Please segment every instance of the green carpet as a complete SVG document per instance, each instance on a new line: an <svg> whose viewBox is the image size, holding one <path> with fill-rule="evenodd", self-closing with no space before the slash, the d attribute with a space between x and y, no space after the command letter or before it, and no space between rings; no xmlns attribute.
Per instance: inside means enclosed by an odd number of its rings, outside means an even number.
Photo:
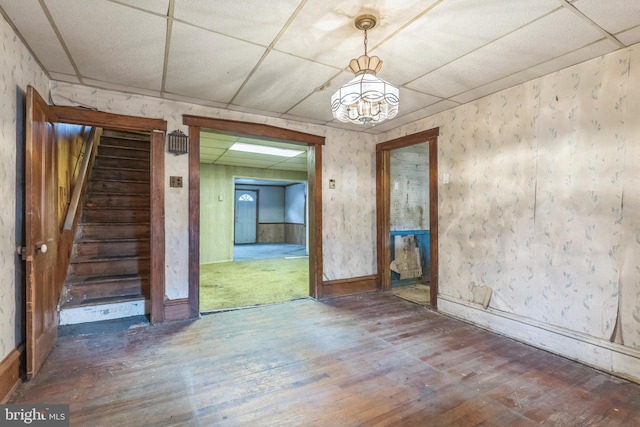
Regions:
<svg viewBox="0 0 640 427"><path fill-rule="evenodd" d="M287 259L283 258L209 264L200 265L200 312L282 302L308 296L309 292L308 257Z"/></svg>

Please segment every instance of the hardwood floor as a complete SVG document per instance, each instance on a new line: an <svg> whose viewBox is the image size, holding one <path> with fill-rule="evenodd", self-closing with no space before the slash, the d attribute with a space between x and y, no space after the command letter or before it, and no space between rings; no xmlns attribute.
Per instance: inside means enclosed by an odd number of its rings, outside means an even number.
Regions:
<svg viewBox="0 0 640 427"><path fill-rule="evenodd" d="M488 332L388 294L371 293L317 302L309 299L251 309L208 315L196 321L135 328L120 332L62 337L34 380L21 385L9 403L70 403L71 425L126 426L292 426L537 426L640 426L640 385L630 383L568 360Z"/></svg>

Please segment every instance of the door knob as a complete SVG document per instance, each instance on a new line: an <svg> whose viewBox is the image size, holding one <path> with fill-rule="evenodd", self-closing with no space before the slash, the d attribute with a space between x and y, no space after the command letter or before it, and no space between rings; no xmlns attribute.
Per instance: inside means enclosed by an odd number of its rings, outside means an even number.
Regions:
<svg viewBox="0 0 640 427"><path fill-rule="evenodd" d="M48 248L46 244L44 243L40 244L36 244L35 249L36 253L39 251L44 254L45 253L47 252Z"/></svg>

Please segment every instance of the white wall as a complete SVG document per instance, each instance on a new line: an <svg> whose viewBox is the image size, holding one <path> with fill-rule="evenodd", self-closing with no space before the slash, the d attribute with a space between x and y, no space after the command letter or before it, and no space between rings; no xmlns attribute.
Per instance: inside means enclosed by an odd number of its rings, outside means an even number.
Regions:
<svg viewBox="0 0 640 427"><path fill-rule="evenodd" d="M22 294L24 291L21 285L20 263L16 256L16 247L22 244L23 187L24 179L22 175L24 158L25 95L28 85L33 85L46 100L48 95L48 79L39 66L5 20L0 15L0 245L0 361L24 340L23 327L20 321L24 313Z"/></svg>
<svg viewBox="0 0 640 427"><path fill-rule="evenodd" d="M284 207L285 201L285 194L284 187L275 186L243 185L236 185L237 189L259 190L258 203L258 216L259 214L258 222L263 223L280 223L284 222L285 211Z"/></svg>
<svg viewBox="0 0 640 427"><path fill-rule="evenodd" d="M299 224L306 224L306 199L307 193L306 189L307 187L305 183L300 183L298 184L290 185L285 188L285 216L284 220L286 223Z"/></svg>
<svg viewBox="0 0 640 427"><path fill-rule="evenodd" d="M546 76L388 132L380 141L436 127L440 128L438 160L440 173L450 173L450 185L439 184L439 198L440 310L590 364L640 379L640 210L640 83L640 46L637 45ZM485 285L494 289L488 311L473 304L472 286ZM616 321L622 332L615 334Z"/></svg>

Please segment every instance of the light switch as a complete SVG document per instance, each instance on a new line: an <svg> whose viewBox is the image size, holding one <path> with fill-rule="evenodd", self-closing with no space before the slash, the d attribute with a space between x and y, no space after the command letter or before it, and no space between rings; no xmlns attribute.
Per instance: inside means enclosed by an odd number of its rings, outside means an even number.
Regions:
<svg viewBox="0 0 640 427"><path fill-rule="evenodd" d="M330 179L329 182L329 188L331 189L335 189L335 179Z"/></svg>
<svg viewBox="0 0 640 427"><path fill-rule="evenodd" d="M170 179L170 187L182 187L183 185L181 176L171 176Z"/></svg>

